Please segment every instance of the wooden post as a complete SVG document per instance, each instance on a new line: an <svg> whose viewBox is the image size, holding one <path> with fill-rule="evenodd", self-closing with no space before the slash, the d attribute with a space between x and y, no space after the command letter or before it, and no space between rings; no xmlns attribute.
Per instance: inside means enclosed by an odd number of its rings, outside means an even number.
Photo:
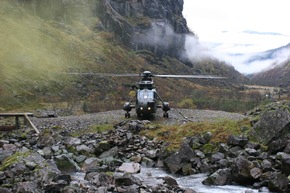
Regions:
<svg viewBox="0 0 290 193"><path fill-rule="evenodd" d="M29 118L29 116L33 116L33 114L31 113L0 113L0 117L15 117L15 125L13 126L0 126L0 132L1 130L4 131L10 131L14 129L18 129L20 128L19 117L23 117L24 119L24 124L27 124L34 129L37 134L41 133L38 130Z"/></svg>
<svg viewBox="0 0 290 193"><path fill-rule="evenodd" d="M24 114L25 118L29 124L36 132L38 135L40 132L38 130L29 118L27 114Z"/></svg>
<svg viewBox="0 0 290 193"><path fill-rule="evenodd" d="M16 129L20 129L19 118L18 116L15 116L15 125Z"/></svg>

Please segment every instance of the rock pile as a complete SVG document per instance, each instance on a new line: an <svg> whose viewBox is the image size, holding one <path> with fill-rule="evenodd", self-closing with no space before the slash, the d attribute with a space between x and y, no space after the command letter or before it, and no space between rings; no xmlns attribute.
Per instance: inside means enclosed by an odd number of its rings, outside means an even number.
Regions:
<svg viewBox="0 0 290 193"><path fill-rule="evenodd" d="M39 136L30 133L23 135L12 133L2 134L5 139L0 140L0 159L1 163L0 174L0 192L70 192L97 192L101 193L112 192L185 192L185 190L178 187L172 180L164 179L164 184L159 184L149 187L132 175L140 171L140 166L155 166L159 151L161 150L165 143L161 141L150 140L137 134L141 129L145 129L147 121L129 121L119 123L114 129L101 133L89 133L78 136L71 136L69 132L60 128L52 128L43 130ZM74 177L79 173L84 175L83 179Z"/></svg>
<svg viewBox="0 0 290 193"><path fill-rule="evenodd" d="M206 185L219 185L236 184L253 187L263 192L267 191L278 192L290 192L289 184L290 168L290 146L289 135L290 116L288 108L279 105L264 112L255 115L252 129L246 134L239 136L230 135L225 143L215 143L211 141L212 137L210 132L185 138L178 151L172 153L166 142L148 138L138 134L142 130L156 129L147 125L148 121L131 120L121 122L113 128L102 133L95 132L72 135L79 128L75 127L64 128L48 125L43 127L40 135L36 136L32 133L3 133L0 142L0 192L60 192L64 193L75 192L96 192L100 193L115 192L185 192L189 193L195 191L179 187L175 180L167 176L163 179L162 183L151 185L145 184L133 174L140 172L141 166L154 167L164 167L172 173L187 175L202 173L208 173L208 177L202 182Z"/></svg>
<svg viewBox="0 0 290 193"><path fill-rule="evenodd" d="M172 154L164 159L164 164L169 168L172 173L181 173L184 175L199 173L209 173L209 177L202 182L206 185L218 185L235 184L244 185L263 190L268 189L274 192L289 192L290 161L290 123L289 102L271 104L265 107L264 110L261 109L250 112L250 115L253 115L253 127L247 135L241 136L229 136L227 143L212 143L210 132L200 136L195 136L186 138L178 151Z"/></svg>

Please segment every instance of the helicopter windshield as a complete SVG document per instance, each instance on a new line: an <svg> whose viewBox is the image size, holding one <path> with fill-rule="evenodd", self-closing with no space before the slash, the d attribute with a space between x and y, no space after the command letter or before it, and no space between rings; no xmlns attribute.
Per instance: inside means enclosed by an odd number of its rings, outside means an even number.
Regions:
<svg viewBox="0 0 290 193"><path fill-rule="evenodd" d="M151 90L140 90L138 93L138 99L154 99L154 92Z"/></svg>

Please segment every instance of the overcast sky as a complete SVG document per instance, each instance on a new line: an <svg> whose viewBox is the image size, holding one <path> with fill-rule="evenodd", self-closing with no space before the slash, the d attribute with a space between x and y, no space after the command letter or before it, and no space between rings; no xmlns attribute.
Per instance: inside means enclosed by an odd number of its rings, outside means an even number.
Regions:
<svg viewBox="0 0 290 193"><path fill-rule="evenodd" d="M187 21L189 28L199 37L199 41L212 52L212 54L230 63L239 71L243 73L250 73L259 71L269 66L272 61L268 61L261 63L246 64L243 62L250 54L280 47L290 43L290 30L288 18L289 18L289 0L204 0L184 0L184 10L183 14ZM233 54L244 54L239 56L233 56Z"/></svg>

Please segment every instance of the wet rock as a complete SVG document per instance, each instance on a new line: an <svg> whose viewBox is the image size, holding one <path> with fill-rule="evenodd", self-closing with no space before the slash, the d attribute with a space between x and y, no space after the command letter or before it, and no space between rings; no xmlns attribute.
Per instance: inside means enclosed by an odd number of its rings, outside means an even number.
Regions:
<svg viewBox="0 0 290 193"><path fill-rule="evenodd" d="M289 181L287 177L283 174L279 173L273 173L270 180L269 181L269 190L275 192L285 192L287 189Z"/></svg>
<svg viewBox="0 0 290 193"><path fill-rule="evenodd" d="M133 174L127 173L124 174L120 176L115 176L115 185L118 186L130 186L134 184L140 185L142 184L140 180L132 175Z"/></svg>
<svg viewBox="0 0 290 193"><path fill-rule="evenodd" d="M28 181L26 182L20 182L16 184L15 191L18 192L35 192L40 190L37 190L38 184L37 186L37 182Z"/></svg>
<svg viewBox="0 0 290 193"><path fill-rule="evenodd" d="M42 151L42 154L45 159L50 159L52 157L53 153L51 148L49 147L44 147Z"/></svg>
<svg viewBox="0 0 290 193"><path fill-rule="evenodd" d="M149 150L145 152L145 154L148 158L155 159L157 156L157 154L159 150L157 149L153 149L155 150Z"/></svg>
<svg viewBox="0 0 290 193"><path fill-rule="evenodd" d="M89 181L98 187L105 186L103 187L108 187L109 185L113 183L113 177L106 174L107 173L100 172L102 173L97 172L93 172L91 173L87 173L85 177L85 179Z"/></svg>
<svg viewBox="0 0 290 193"><path fill-rule="evenodd" d="M75 161L78 163L80 163L86 160L87 156L83 155L78 155L80 156L75 157Z"/></svg>
<svg viewBox="0 0 290 193"><path fill-rule="evenodd" d="M172 177L170 176L167 176L163 177L164 182L170 186L173 187L177 187L178 185L177 181Z"/></svg>
<svg viewBox="0 0 290 193"><path fill-rule="evenodd" d="M211 161L213 162L217 162L223 159L224 159L225 155L222 153L218 152L211 155Z"/></svg>
<svg viewBox="0 0 290 193"><path fill-rule="evenodd" d="M37 147L42 148L46 147L50 147L54 145L58 140L59 142L59 136L57 134L50 130L46 130L42 131L39 135L39 137L37 143Z"/></svg>
<svg viewBox="0 0 290 193"><path fill-rule="evenodd" d="M66 186L59 192L64 193L79 193L83 191L78 187L74 186Z"/></svg>
<svg viewBox="0 0 290 193"><path fill-rule="evenodd" d="M99 157L101 159L107 158L110 157L114 157L118 154L119 150L118 146L116 146L102 153Z"/></svg>
<svg viewBox="0 0 290 193"><path fill-rule="evenodd" d="M108 141L105 140L100 142L96 145L95 150L95 154L98 156L105 151L109 150L111 147Z"/></svg>
<svg viewBox="0 0 290 193"><path fill-rule="evenodd" d="M156 165L155 161L149 158L145 157L143 157L142 160L141 164L144 166L150 167L154 167Z"/></svg>
<svg viewBox="0 0 290 193"><path fill-rule="evenodd" d="M37 170L36 174L38 177L37 181L38 180L44 184L46 184L52 181L57 175L61 174L60 170L58 169L56 164L54 162L50 161L44 161L45 166L43 166L41 170Z"/></svg>
<svg viewBox="0 0 290 193"><path fill-rule="evenodd" d="M272 168L272 164L269 160L265 159L264 159L261 164L261 166L264 172L266 171L270 171Z"/></svg>
<svg viewBox="0 0 290 193"><path fill-rule="evenodd" d="M227 169L220 169L216 171L216 172L212 174L203 181L201 182L205 185L225 185L229 184L233 181L233 177L231 169L225 168Z"/></svg>
<svg viewBox="0 0 290 193"><path fill-rule="evenodd" d="M13 153L13 151L7 150L0 150L0 163L8 157L12 155Z"/></svg>
<svg viewBox="0 0 290 193"><path fill-rule="evenodd" d="M56 155L55 160L57 167L62 173L69 174L80 170L80 168L77 164L70 156L66 155L59 155L61 156L57 156Z"/></svg>
<svg viewBox="0 0 290 193"><path fill-rule="evenodd" d="M81 144L81 139L79 138L74 137L70 137L64 141L64 144L70 146L82 145Z"/></svg>
<svg viewBox="0 0 290 193"><path fill-rule="evenodd" d="M245 147L249 141L249 139L247 137L243 136L235 136L231 135L228 137L227 144L229 145L236 146Z"/></svg>
<svg viewBox="0 0 290 193"><path fill-rule="evenodd" d="M235 158L239 156L243 151L243 149L239 146L235 146L231 148L230 148L227 153L229 157L230 156L231 158Z"/></svg>
<svg viewBox="0 0 290 193"><path fill-rule="evenodd" d="M56 182L50 182L49 184L45 184L44 187L44 191L47 193L53 193L60 192L62 188L63 189L66 185L69 185L64 181L60 181Z"/></svg>
<svg viewBox="0 0 290 193"><path fill-rule="evenodd" d="M234 164L233 171L232 171L234 176L234 180L242 184L251 184L252 182L252 177L250 173L252 168L254 168L254 164L246 158L242 156L240 156L234 159Z"/></svg>
<svg viewBox="0 0 290 193"><path fill-rule="evenodd" d="M251 169L250 172L250 176L254 179L258 179L262 174L262 170L259 168L255 167Z"/></svg>
<svg viewBox="0 0 290 193"><path fill-rule="evenodd" d="M76 146L76 151L81 154L90 154L94 152L95 151L91 148L90 148L87 146L83 144L81 145Z"/></svg>
<svg viewBox="0 0 290 193"><path fill-rule="evenodd" d="M254 157L259 156L259 151L258 151L255 149L250 148L246 148L245 151L251 156L256 156Z"/></svg>
<svg viewBox="0 0 290 193"><path fill-rule="evenodd" d="M227 153L228 152L230 148L227 144L223 143L220 143L218 146L219 152L223 153Z"/></svg>
<svg viewBox="0 0 290 193"><path fill-rule="evenodd" d="M138 154L139 155L133 156L131 157L130 160L131 161L138 163L141 163L142 159L142 156Z"/></svg>
<svg viewBox="0 0 290 193"><path fill-rule="evenodd" d="M185 188L184 193L198 193L193 190L191 189L186 189Z"/></svg>
<svg viewBox="0 0 290 193"><path fill-rule="evenodd" d="M189 162L192 157L194 157L194 153L193 149L188 145L189 144L183 143L180 148L179 151L171 155L164 160L165 165L169 168L172 173L177 173L182 167L185 163Z"/></svg>
<svg viewBox="0 0 290 193"><path fill-rule="evenodd" d="M212 138L212 133L210 132L206 132L206 133L202 135L199 139L199 142L202 144L208 144Z"/></svg>
<svg viewBox="0 0 290 193"><path fill-rule="evenodd" d="M83 171L87 172L92 171L96 171L99 167L100 169L101 163L102 161L100 159L93 157L89 158L87 158L83 164L82 169Z"/></svg>
<svg viewBox="0 0 290 193"><path fill-rule="evenodd" d="M285 153L283 152L279 152L276 157L277 157L277 159L281 160L281 165L283 173L287 175L290 175L290 154Z"/></svg>
<svg viewBox="0 0 290 193"><path fill-rule="evenodd" d="M265 111L261 116L260 120L256 123L255 123L251 132L250 132L253 137L254 135L256 139L261 143L265 145L268 145L273 139L277 139L282 136L288 133L290 133L286 131L289 130L290 117L290 113L288 109L287 108L279 107L279 108L269 111ZM284 141L284 148L287 144L286 140Z"/></svg>
<svg viewBox="0 0 290 193"><path fill-rule="evenodd" d="M284 150L285 153L290 153L290 143L288 142Z"/></svg>
<svg viewBox="0 0 290 193"><path fill-rule="evenodd" d="M13 192L8 189L9 188L0 187L0 192L3 193L11 193Z"/></svg>
<svg viewBox="0 0 290 193"><path fill-rule="evenodd" d="M268 152L271 154L278 153L276 152L283 151L287 145L290 138L290 133L282 132L284 133L276 139L275 140L273 139L270 143L269 141L268 148ZM286 128L287 132L290 128L290 123L287 130Z"/></svg>
<svg viewBox="0 0 290 193"><path fill-rule="evenodd" d="M118 168L118 172L119 171L126 173L130 173L132 174L141 172L140 171L140 164L138 163L131 162L133 163L124 163Z"/></svg>

